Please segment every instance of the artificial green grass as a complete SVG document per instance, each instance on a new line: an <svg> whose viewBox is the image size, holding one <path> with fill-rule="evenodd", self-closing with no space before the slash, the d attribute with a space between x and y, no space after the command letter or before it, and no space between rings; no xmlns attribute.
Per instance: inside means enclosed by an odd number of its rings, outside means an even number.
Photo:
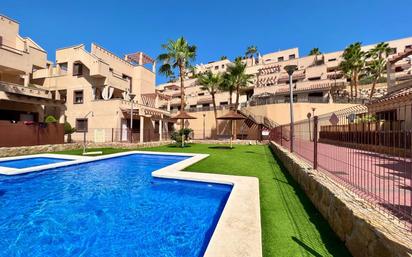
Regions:
<svg viewBox="0 0 412 257"><path fill-rule="evenodd" d="M271 152L269 147L265 145L250 146L246 145L236 145L233 150L214 145L194 144L184 148L177 147L172 145L151 148L139 149L137 150L152 151L198 153L208 153L209 157L185 169L190 171L245 176L259 177L263 249L264 256L292 257L309 256L351 256L344 245L330 228L328 224L311 203L304 193L285 170ZM99 149L106 154L118 151L125 151L125 149ZM66 155L79 153L74 151L65 151ZM93 152L97 149L89 149Z"/></svg>

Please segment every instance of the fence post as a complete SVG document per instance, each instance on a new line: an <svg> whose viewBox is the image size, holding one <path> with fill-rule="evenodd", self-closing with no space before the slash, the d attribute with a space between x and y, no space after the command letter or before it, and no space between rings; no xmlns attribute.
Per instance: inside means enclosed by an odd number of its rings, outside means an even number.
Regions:
<svg viewBox="0 0 412 257"><path fill-rule="evenodd" d="M317 169L318 165L318 130L318 116L314 116L314 122L313 120L314 125L313 132L314 133L313 136L314 151L313 168L316 169Z"/></svg>
<svg viewBox="0 0 412 257"><path fill-rule="evenodd" d="M282 142L283 138L283 132L282 134L283 128L282 124L280 127L280 145L283 146Z"/></svg>
<svg viewBox="0 0 412 257"><path fill-rule="evenodd" d="M290 131L289 133L290 137L289 135L290 139L290 152L293 153L294 151L293 145L294 141L294 127L293 118L292 121L290 124Z"/></svg>

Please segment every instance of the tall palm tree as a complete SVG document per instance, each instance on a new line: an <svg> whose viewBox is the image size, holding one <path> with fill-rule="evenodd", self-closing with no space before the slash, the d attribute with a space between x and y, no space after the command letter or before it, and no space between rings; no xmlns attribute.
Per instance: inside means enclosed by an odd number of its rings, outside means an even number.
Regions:
<svg viewBox="0 0 412 257"><path fill-rule="evenodd" d="M159 69L160 73L170 77L174 75L177 70L180 78L181 102L181 111L183 111L185 107L185 101L184 84L183 82L185 78L186 74L186 69L190 67L190 62L194 61L196 56L196 45L191 45L186 41L184 37L181 37L176 40L168 40L167 43L162 45L162 47L165 51L165 53L160 54L157 59L161 62L163 62ZM183 130L184 126L182 121L181 127Z"/></svg>
<svg viewBox="0 0 412 257"><path fill-rule="evenodd" d="M253 45L249 46L248 46L245 53L245 57L252 58L257 52L258 51L257 46Z"/></svg>
<svg viewBox="0 0 412 257"><path fill-rule="evenodd" d="M367 65L366 69L369 74L372 78L373 82L370 94L370 99L372 98L374 93L376 84L382 76L383 73L385 72L386 68L387 61L386 60L390 52L390 48L388 43L382 42L381 42L367 52L365 57L367 61Z"/></svg>
<svg viewBox="0 0 412 257"><path fill-rule="evenodd" d="M234 86L236 93L235 110L237 110L239 105L239 103L240 89L247 86L250 83L252 83L251 78L254 76L251 74L246 74L245 72L246 68L246 64L242 63L240 60L236 60L233 64L228 65L227 69L228 75L228 76L232 78L230 80L234 85Z"/></svg>
<svg viewBox="0 0 412 257"><path fill-rule="evenodd" d="M210 70L206 73L198 76L197 79L197 83L202 86L201 89L203 90L207 90L210 94L212 96L212 100L215 120L216 130L218 129L217 110L216 104L215 95L217 92L223 81L223 77L220 73L214 74Z"/></svg>
<svg viewBox="0 0 412 257"><path fill-rule="evenodd" d="M222 91L228 92L229 94L229 106L232 107L233 102L233 98L232 95L236 88L235 83L235 77L231 75L232 74L225 72L222 76L222 81L219 86L219 89Z"/></svg>
<svg viewBox="0 0 412 257"><path fill-rule="evenodd" d="M351 99L356 98L357 97L359 76L364 68L365 62L364 58L365 52L361 48L361 42L355 42L357 43L350 44L344 51L342 55L343 59L340 65L342 70L343 70L345 75L350 75L351 85ZM353 95L353 91L356 93Z"/></svg>
<svg viewBox="0 0 412 257"><path fill-rule="evenodd" d="M312 48L309 53L309 56L314 55L318 55L322 54L320 50L318 49L320 48Z"/></svg>

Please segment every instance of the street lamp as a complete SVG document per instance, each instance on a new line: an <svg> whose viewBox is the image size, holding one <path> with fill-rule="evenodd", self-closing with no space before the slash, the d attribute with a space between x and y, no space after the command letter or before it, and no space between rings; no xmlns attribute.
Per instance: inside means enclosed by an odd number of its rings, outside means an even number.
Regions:
<svg viewBox="0 0 412 257"><path fill-rule="evenodd" d="M289 81L290 99L290 152L293 152L293 148L294 130L294 126L293 121L294 123L293 104L293 94L292 77L293 73L297 70L297 65L288 65L284 67L285 71L288 73L289 77Z"/></svg>
<svg viewBox="0 0 412 257"><path fill-rule="evenodd" d="M84 129L83 134L83 155L85 155L86 151L86 133L87 129L88 128ZM91 111L87 113L84 117L85 120L88 116L89 115L91 114L92 117L94 117L94 115L93 111Z"/></svg>
<svg viewBox="0 0 412 257"><path fill-rule="evenodd" d="M314 107L312 107L312 111L313 117L315 116L315 112L316 108Z"/></svg>
<svg viewBox="0 0 412 257"><path fill-rule="evenodd" d="M311 124L310 120L312 115L309 111L307 114L308 122L309 128L308 126L309 130L309 141L312 141L311 134Z"/></svg>
<svg viewBox="0 0 412 257"><path fill-rule="evenodd" d="M129 96L131 104L130 119L130 143L133 143L132 128L133 130L133 101L136 95L137 94L130 93Z"/></svg>

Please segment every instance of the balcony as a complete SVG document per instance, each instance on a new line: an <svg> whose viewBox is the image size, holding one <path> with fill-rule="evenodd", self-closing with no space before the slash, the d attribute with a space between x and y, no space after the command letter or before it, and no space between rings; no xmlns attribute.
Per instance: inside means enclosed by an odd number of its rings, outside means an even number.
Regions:
<svg viewBox="0 0 412 257"><path fill-rule="evenodd" d="M33 79L39 79L55 77L63 76L67 75L67 70L63 70L57 67L54 67L50 68L42 69L34 71L32 75Z"/></svg>
<svg viewBox="0 0 412 257"><path fill-rule="evenodd" d="M130 81L126 79L124 79L118 75L117 75L113 73L107 77L106 80L105 84L118 89L121 90L126 90L130 88Z"/></svg>
<svg viewBox="0 0 412 257"><path fill-rule="evenodd" d="M41 98L52 99L52 95L51 95L50 91L39 88L35 86L24 87L23 85L20 85L12 83L1 81L0 82L0 91L6 92L9 93L22 95L26 96L37 97Z"/></svg>

